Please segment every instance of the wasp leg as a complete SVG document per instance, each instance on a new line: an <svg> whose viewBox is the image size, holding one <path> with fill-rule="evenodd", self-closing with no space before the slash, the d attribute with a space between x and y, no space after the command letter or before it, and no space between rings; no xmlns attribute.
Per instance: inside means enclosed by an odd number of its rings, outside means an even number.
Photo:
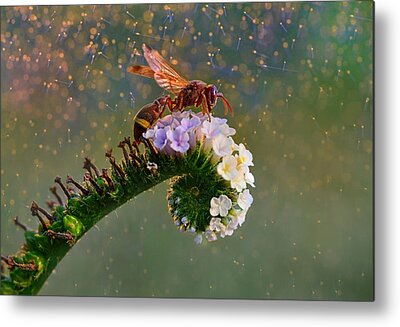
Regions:
<svg viewBox="0 0 400 327"><path fill-rule="evenodd" d="M208 120L211 121L211 117L210 113L211 109L208 104L207 98L203 92L202 95L202 99L203 97L202 106L202 112L207 114L208 116Z"/></svg>
<svg viewBox="0 0 400 327"><path fill-rule="evenodd" d="M166 99L166 100L163 106L158 118L162 118L163 115L166 108L169 107L169 111L172 112L170 108L171 108L172 103L172 99L168 96Z"/></svg>
<svg viewBox="0 0 400 327"><path fill-rule="evenodd" d="M182 112L184 108L183 101L183 97L179 97L179 95L178 95L175 100L175 106L173 110L174 111L178 110L176 111Z"/></svg>
<svg viewBox="0 0 400 327"><path fill-rule="evenodd" d="M173 107L175 103L174 102L170 96L168 94L165 99L165 103L163 108L159 116L159 118L162 118L165 108L169 108L167 109L172 113L174 109Z"/></svg>
<svg viewBox="0 0 400 327"><path fill-rule="evenodd" d="M169 112L171 112L175 109L173 108L175 103L171 98L169 95L166 101L168 108Z"/></svg>

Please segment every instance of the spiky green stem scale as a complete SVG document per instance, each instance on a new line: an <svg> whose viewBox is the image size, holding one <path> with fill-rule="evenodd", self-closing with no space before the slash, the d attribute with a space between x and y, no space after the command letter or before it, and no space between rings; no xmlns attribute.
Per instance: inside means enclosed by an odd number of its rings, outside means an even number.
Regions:
<svg viewBox="0 0 400 327"><path fill-rule="evenodd" d="M72 197L68 196L67 204L54 207L51 213L54 218L48 225L40 225L37 232L25 230L25 242L18 254L3 258L9 268L9 276L2 275L0 289L0 294L15 294L34 295L38 293L45 282L57 265L76 242L100 220L114 210L141 193L168 179L172 178L169 194L170 206L171 211L181 210L180 215L191 212L190 226L194 226L197 230L204 231L210 218L207 212L211 198L216 195L229 192L229 185L220 176L215 173L215 166L211 161L210 156L205 154L199 144L193 151L179 157L173 157L162 154L156 154L148 149L140 156L140 161L124 161L118 166L113 165L114 169L110 177L86 176L93 179L86 186L88 192L75 193ZM178 208L177 197L183 200ZM121 170L125 176L121 178Z"/></svg>

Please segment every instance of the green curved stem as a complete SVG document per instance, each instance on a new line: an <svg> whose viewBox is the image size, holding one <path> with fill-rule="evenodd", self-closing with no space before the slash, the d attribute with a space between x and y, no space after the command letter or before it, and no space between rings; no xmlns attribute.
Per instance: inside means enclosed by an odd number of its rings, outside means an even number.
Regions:
<svg viewBox="0 0 400 327"><path fill-rule="evenodd" d="M170 157L152 152L148 147L144 153L129 157L123 148L125 160L118 166L109 152L108 156L113 166L113 173L108 178L93 175L92 181L84 183L86 194L76 194L68 199L66 205L54 207L51 213L53 217L52 221L46 225L40 225L38 232L25 231L25 237L26 241L21 252L13 256L3 257L9 268L9 276L2 275L0 289L0 294L17 294L34 295L38 293L45 282L57 265L76 242L100 220L114 210L139 194L174 176L190 175L197 179L209 180L215 177L213 164L209 163L209 157L202 152L199 145L193 152L181 157ZM206 190L206 200L212 197L213 190ZM217 178L217 184L225 183ZM196 226L199 231L204 227ZM213 173L214 177L210 177Z"/></svg>

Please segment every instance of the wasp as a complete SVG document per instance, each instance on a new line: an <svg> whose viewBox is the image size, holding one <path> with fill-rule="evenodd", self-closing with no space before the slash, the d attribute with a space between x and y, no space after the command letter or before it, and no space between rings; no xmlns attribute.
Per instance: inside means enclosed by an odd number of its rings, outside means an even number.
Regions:
<svg viewBox="0 0 400 327"><path fill-rule="evenodd" d="M168 96L168 105L171 112L178 111L182 111L187 107L192 106L197 107L201 106L203 113L207 114L210 120L210 113L217 102L218 98L222 99L225 109L225 115L229 110L233 116L232 108L228 101L221 92L219 92L216 86L212 84L208 84L200 80L195 80L189 81L183 77L160 55L158 51L151 48L147 45L143 44L142 49L146 60L149 66L142 66L140 65L128 67L127 71L131 73L154 79L160 87L174 94L174 99ZM151 106L146 110L151 111L150 107L156 110L157 105Z"/></svg>
<svg viewBox="0 0 400 327"><path fill-rule="evenodd" d="M168 107L170 111L173 105L173 101L169 95L164 95L166 96L160 97L151 103L144 106L139 110L134 118L134 124L133 128L135 143L135 147L145 140L143 137L143 135L148 129L153 127L159 118L161 118L166 108Z"/></svg>

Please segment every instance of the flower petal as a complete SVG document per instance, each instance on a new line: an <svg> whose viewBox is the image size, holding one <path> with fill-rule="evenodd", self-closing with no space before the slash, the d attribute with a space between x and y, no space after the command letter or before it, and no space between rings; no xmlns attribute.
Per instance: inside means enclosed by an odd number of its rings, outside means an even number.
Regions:
<svg viewBox="0 0 400 327"><path fill-rule="evenodd" d="M213 197L210 202L210 214L215 217L216 216L218 216L220 211L219 212L219 207L220 203L219 199L215 197Z"/></svg>
<svg viewBox="0 0 400 327"><path fill-rule="evenodd" d="M246 189L241 193L239 194L237 202L240 207L244 210L248 210L248 209L251 205L253 202L253 198L248 189Z"/></svg>

